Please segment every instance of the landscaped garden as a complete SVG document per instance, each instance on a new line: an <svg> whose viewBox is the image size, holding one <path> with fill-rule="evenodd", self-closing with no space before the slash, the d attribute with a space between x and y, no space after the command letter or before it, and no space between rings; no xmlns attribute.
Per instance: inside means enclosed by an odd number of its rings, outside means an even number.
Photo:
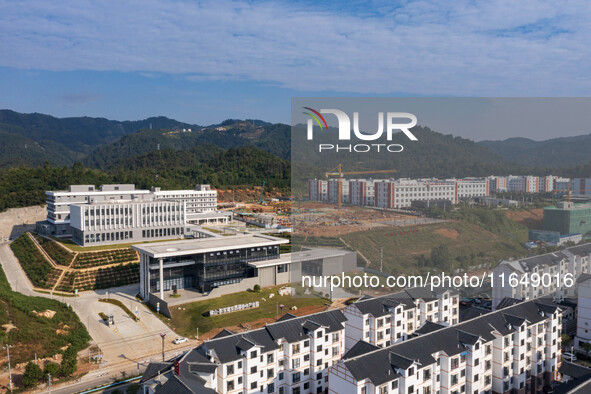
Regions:
<svg viewBox="0 0 591 394"><path fill-rule="evenodd" d="M27 234L24 234L10 244L10 246L25 272L35 287L44 288L52 288L55 284L61 272L53 267L45 258L32 240Z"/></svg>

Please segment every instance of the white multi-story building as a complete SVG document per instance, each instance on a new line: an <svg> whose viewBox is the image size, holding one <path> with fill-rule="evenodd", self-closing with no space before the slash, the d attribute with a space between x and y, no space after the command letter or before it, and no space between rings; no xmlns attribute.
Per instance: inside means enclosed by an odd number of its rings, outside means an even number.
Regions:
<svg viewBox="0 0 591 394"><path fill-rule="evenodd" d="M457 186L457 199L459 200L467 198L482 197L489 196L490 187L489 186L489 180L486 178L464 178L455 180L453 179L450 181L455 181Z"/></svg>
<svg viewBox="0 0 591 394"><path fill-rule="evenodd" d="M413 201L422 201L445 200L449 201L453 204L457 203L456 180L422 179L398 179L396 180L385 180L375 181L375 206L381 208L405 208L410 207Z"/></svg>
<svg viewBox="0 0 591 394"><path fill-rule="evenodd" d="M495 192L503 192L508 190L507 181L507 177L505 176L489 176L488 178L490 191Z"/></svg>
<svg viewBox="0 0 591 394"><path fill-rule="evenodd" d="M324 180L313 179L308 181L308 186L309 190L308 191L309 199L313 201L327 201L328 197L328 182Z"/></svg>
<svg viewBox="0 0 591 394"><path fill-rule="evenodd" d="M591 244L584 244L578 246L570 247L560 251L514 260L504 260L493 269L493 278L492 297L493 307L497 306L503 298L513 298L521 300L528 300L543 297L549 297L557 299L574 296L576 289L576 281L581 274L591 274ZM536 285L537 277L543 280L543 285ZM532 274L535 280L532 282Z"/></svg>
<svg viewBox="0 0 591 394"><path fill-rule="evenodd" d="M406 289L398 293L373 298L365 296L356 302L346 307L343 311L347 319L345 347L347 351L351 350L357 342L362 341L380 347L388 346L394 343L405 340L428 321L445 325L457 324L459 320L458 309L458 295L456 291L446 290L434 292L426 287Z"/></svg>
<svg viewBox="0 0 591 394"><path fill-rule="evenodd" d="M68 191L47 191L47 216L46 221L37 223L37 231L43 234L64 237L72 235L71 216L71 208L75 205L107 203L129 203L141 201L170 200L185 203L187 218L187 223L216 222L228 222L228 215L216 212L217 206L217 190L211 190L209 185L197 185L194 190L181 190L167 191L156 188L149 190L136 189L134 184L109 184L102 185L97 189L92 185L70 185Z"/></svg>
<svg viewBox="0 0 591 394"><path fill-rule="evenodd" d="M70 231L69 227L70 221L70 208L72 204L83 204L97 202L106 202L129 201L139 196L150 194L149 190L141 190L135 189L135 185L131 184L112 184L108 185L102 185L97 189L92 185L70 185L67 191L46 191L47 215L46 221L55 226L55 233L52 235L69 235Z"/></svg>
<svg viewBox="0 0 591 394"><path fill-rule="evenodd" d="M574 178L571 182L571 191L573 195L578 196L591 196L591 178Z"/></svg>
<svg viewBox="0 0 591 394"><path fill-rule="evenodd" d="M569 189L569 186L571 181L569 178L555 177L554 182L554 190L558 191L565 192Z"/></svg>
<svg viewBox="0 0 591 394"><path fill-rule="evenodd" d="M591 277L587 275L584 280L578 283L577 292L577 322L576 326L577 328L574 343L577 350L587 353L583 346L586 343L591 343Z"/></svg>
<svg viewBox="0 0 591 394"><path fill-rule="evenodd" d="M374 186L374 180L369 179L369 180L362 179L360 180L349 180L349 204L357 206L373 206L374 204L375 189Z"/></svg>
<svg viewBox="0 0 591 394"><path fill-rule="evenodd" d="M539 177L538 188L538 192L551 192L554 190L554 186L556 177L551 175L547 175L549 176Z"/></svg>
<svg viewBox="0 0 591 394"><path fill-rule="evenodd" d="M339 183L338 179L329 179L327 187L327 202L335 204L338 202L338 183ZM349 180L343 179L341 177L341 203L348 203L350 199L349 198Z"/></svg>
<svg viewBox="0 0 591 394"><path fill-rule="evenodd" d="M86 204L72 204L70 208L70 224L73 241L83 246L94 245L101 245L120 242L141 242L149 240L182 238L184 234L184 227L186 223L185 203L180 201L154 200L155 201L134 200L125 202L97 202Z"/></svg>
<svg viewBox="0 0 591 394"><path fill-rule="evenodd" d="M212 339L207 341L189 352L178 361L177 374L174 363L169 363L167 367L161 363L150 369L150 373L143 376L142 383L145 393L159 392L170 380L182 382L185 387L174 392L184 393L193 392L204 392L208 389L218 393L278 393L282 394L303 393L319 393L326 392L328 385L328 368L340 361L344 353L344 316L340 310L331 310L301 317L288 314L277 321L262 328L241 333L235 333L225 330ZM160 368L160 372L154 373L155 368Z"/></svg>
<svg viewBox="0 0 591 394"><path fill-rule="evenodd" d="M343 361L329 368L329 393L385 394L430 393L500 393L511 392L537 393L550 388L561 360L561 312L556 306L534 301L528 301L477 317L454 326L442 327L408 340L397 343L385 348L380 348L361 342L345 355Z"/></svg>
<svg viewBox="0 0 591 394"><path fill-rule="evenodd" d="M540 178L536 176L525 175L525 176L518 175L516 176L510 175L507 180L507 190L510 191L522 192L531 193L535 193L539 192L539 186Z"/></svg>

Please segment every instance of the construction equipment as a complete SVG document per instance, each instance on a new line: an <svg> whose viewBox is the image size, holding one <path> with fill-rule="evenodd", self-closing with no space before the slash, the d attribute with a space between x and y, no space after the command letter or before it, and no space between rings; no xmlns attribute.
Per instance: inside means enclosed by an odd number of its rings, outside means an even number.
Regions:
<svg viewBox="0 0 591 394"><path fill-rule="evenodd" d="M263 204L262 203L264 202L263 197L264 190L266 182L266 180L263 180L263 182L261 192L259 203Z"/></svg>
<svg viewBox="0 0 591 394"><path fill-rule="evenodd" d="M342 204L342 180L344 175L354 175L369 174L392 173L397 171L395 170L376 170L358 171L342 172L342 164L339 164L336 171L330 172L326 172L325 175L326 177L333 176L337 176L337 207L340 212Z"/></svg>

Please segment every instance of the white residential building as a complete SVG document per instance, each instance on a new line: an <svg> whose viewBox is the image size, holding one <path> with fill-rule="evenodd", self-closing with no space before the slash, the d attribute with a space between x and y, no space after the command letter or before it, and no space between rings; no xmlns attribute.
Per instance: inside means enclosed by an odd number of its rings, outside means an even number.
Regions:
<svg viewBox="0 0 591 394"><path fill-rule="evenodd" d="M528 300L543 297L551 297L557 299L561 299L575 295L576 288L575 284L580 275L591 273L591 243L566 248L560 251L514 260L504 260L493 269L493 278L492 297L493 307L496 307L503 298L513 298L523 300ZM535 278L541 278L545 281L543 285L536 285L531 279L533 274ZM567 279L571 278L572 282Z"/></svg>
<svg viewBox="0 0 591 394"><path fill-rule="evenodd" d="M453 204L457 203L456 180L422 179L397 179L395 180L382 180L374 181L375 189L375 201L373 205L380 208L405 208L410 207L413 201L447 200Z"/></svg>
<svg viewBox="0 0 591 394"><path fill-rule="evenodd" d="M338 202L338 179L329 179L327 187L327 202L335 204ZM341 178L341 199L342 203L349 203L350 198L349 197L349 191L350 189L349 184L349 180Z"/></svg>
<svg viewBox="0 0 591 394"><path fill-rule="evenodd" d="M362 179L360 180L349 180L349 204L357 206L373 206L374 204L375 189L374 186L374 180L369 179L369 180Z"/></svg>
<svg viewBox="0 0 591 394"><path fill-rule="evenodd" d="M584 196L588 197L591 196L591 178L574 178L571 182L571 191L573 195L578 196Z"/></svg>
<svg viewBox="0 0 591 394"><path fill-rule="evenodd" d="M308 189L309 187L308 193L309 199L313 201L327 201L328 195L328 182L324 180L313 179L308 181Z"/></svg>
<svg viewBox="0 0 591 394"><path fill-rule="evenodd" d="M428 321L445 325L457 324L459 320L458 309L458 295L456 291L446 290L434 292L426 287L405 289L401 292L373 298L366 296L346 307L343 311L347 319L345 347L347 351L351 350L357 342L362 341L380 347L388 346L394 343L405 340Z"/></svg>
<svg viewBox="0 0 591 394"><path fill-rule="evenodd" d="M301 317L288 314L277 321L262 328L241 333L235 333L225 330L212 339L207 341L189 352L179 360L178 373L174 373L174 378L184 384L185 389L171 392L209 392L205 389L212 389L221 394L246 393L317 393L326 392L328 385L328 368L340 361L344 353L344 324L345 318L340 310L331 310ZM149 379L143 379L144 393L158 392L163 385L158 382L157 374L153 374ZM162 372L174 368L174 363L170 363L167 369L155 362ZM198 380L194 378L194 374L200 371L209 371Z"/></svg>
<svg viewBox="0 0 591 394"><path fill-rule="evenodd" d="M490 190L489 181L487 178L463 178L455 180L453 179L450 181L455 181L457 186L457 199L459 200L469 198L490 196L489 195Z"/></svg>
<svg viewBox="0 0 591 394"><path fill-rule="evenodd" d="M380 348L361 342L344 356L344 360L329 369L329 393L385 394L430 393L501 393L510 392L539 393L549 389L556 375L561 356L561 313L557 306L529 300L491 313L485 314L454 326L443 327L385 348Z"/></svg>

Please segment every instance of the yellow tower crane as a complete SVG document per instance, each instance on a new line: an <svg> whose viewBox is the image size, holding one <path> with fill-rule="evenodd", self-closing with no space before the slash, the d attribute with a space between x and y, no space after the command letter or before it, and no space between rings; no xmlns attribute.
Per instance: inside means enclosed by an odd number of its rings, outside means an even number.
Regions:
<svg viewBox="0 0 591 394"><path fill-rule="evenodd" d="M392 173L397 171L395 170L374 170L360 171L356 171L342 172L342 164L339 164L336 170L332 172L326 172L325 175L326 177L335 176L337 177L337 206L339 211L341 210L342 202L342 180L344 175L352 175L371 174Z"/></svg>

